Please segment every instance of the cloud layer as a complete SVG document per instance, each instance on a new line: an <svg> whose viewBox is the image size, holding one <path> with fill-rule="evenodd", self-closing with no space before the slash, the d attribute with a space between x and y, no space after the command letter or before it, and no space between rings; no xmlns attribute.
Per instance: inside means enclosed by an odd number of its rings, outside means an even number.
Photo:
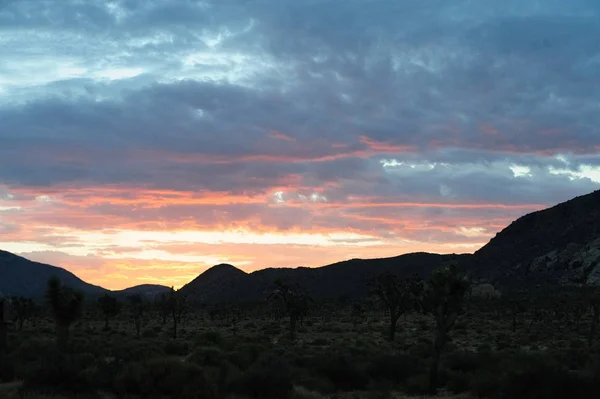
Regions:
<svg viewBox="0 0 600 399"><path fill-rule="evenodd" d="M393 255L416 250L447 252L473 252L517 216L600 188L600 6L596 1L465 0L304 1L156 1L22 1L6 1L0 9L0 247L65 266L93 282L118 287L145 280L179 284L214 263L228 260L249 270L269 266L316 265L349 257Z"/></svg>

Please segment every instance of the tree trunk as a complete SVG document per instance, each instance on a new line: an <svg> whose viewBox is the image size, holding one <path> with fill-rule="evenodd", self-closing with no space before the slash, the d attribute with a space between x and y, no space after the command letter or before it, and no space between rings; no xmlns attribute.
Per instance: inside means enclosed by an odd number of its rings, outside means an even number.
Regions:
<svg viewBox="0 0 600 399"><path fill-rule="evenodd" d="M173 339L177 339L177 320L174 316L173 321L173 332L172 330L173 335Z"/></svg>
<svg viewBox="0 0 600 399"><path fill-rule="evenodd" d="M390 321L389 334L389 338L390 342L394 342L396 333L397 323L399 316L400 315L395 315L391 312Z"/></svg>
<svg viewBox="0 0 600 399"><path fill-rule="evenodd" d="M513 312L512 317L512 331L513 333L516 332L517 317L516 313Z"/></svg>
<svg viewBox="0 0 600 399"><path fill-rule="evenodd" d="M23 330L24 320L22 317L20 320L19 318L19 331L22 331Z"/></svg>
<svg viewBox="0 0 600 399"><path fill-rule="evenodd" d="M104 329L107 330L109 329L109 318L107 315L105 318L105 324Z"/></svg>
<svg viewBox="0 0 600 399"><path fill-rule="evenodd" d="M0 358L4 355L5 355L8 349L8 324L0 319Z"/></svg>
<svg viewBox="0 0 600 399"><path fill-rule="evenodd" d="M442 332L438 332L435 339L433 351L432 361L429 376L429 389L430 393L434 393L437 391L438 383L439 364L441 356L445 343L445 334Z"/></svg>
<svg viewBox="0 0 600 399"><path fill-rule="evenodd" d="M290 334L293 339L295 336L297 320L298 319L297 315L293 314L290 314Z"/></svg>
<svg viewBox="0 0 600 399"><path fill-rule="evenodd" d="M57 324L56 327L56 341L58 349L60 352L64 352L67 350L69 338L69 327L70 326L66 325Z"/></svg>
<svg viewBox="0 0 600 399"><path fill-rule="evenodd" d="M591 322L589 335L588 340L588 346L592 346L596 333L596 329L598 324L600 320L600 308L594 308L593 311L593 317Z"/></svg>
<svg viewBox="0 0 600 399"><path fill-rule="evenodd" d="M136 337L140 338L141 324L141 319L136 317L135 322Z"/></svg>

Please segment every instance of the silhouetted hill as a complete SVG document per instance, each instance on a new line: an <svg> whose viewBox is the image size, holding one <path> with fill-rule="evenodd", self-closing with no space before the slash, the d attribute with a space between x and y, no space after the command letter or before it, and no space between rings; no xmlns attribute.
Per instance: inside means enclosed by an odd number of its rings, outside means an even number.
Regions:
<svg viewBox="0 0 600 399"><path fill-rule="evenodd" d="M206 302L225 302L243 300L257 300L264 299L273 288L275 280L280 280L288 284L298 284L309 292L314 299L332 299L340 297L346 297L353 298L366 295L368 289L367 284L368 280L385 271L392 271L400 275L418 274L424 277L430 273L433 269L449 262L458 262L469 255L443 255L424 253L412 253L391 258L371 259L354 259L316 268L301 267L297 268L268 268L248 274L230 265L219 265L207 270L191 282L182 288L182 292L188 295L194 300Z"/></svg>
<svg viewBox="0 0 600 399"><path fill-rule="evenodd" d="M577 283L600 284L600 190L549 208L523 216L496 235L492 240L473 255L442 255L426 253L413 253L390 258L372 259L354 259L316 268L268 268L248 274L226 263L211 267L181 289L193 300L207 302L258 300L264 299L273 288L275 280L281 280L289 284L300 284L316 299L351 298L365 295L367 291L367 281L382 272L391 271L404 276L415 274L425 277L435 268L451 262L457 262L479 282L490 282L501 287L530 286L545 284L570 284ZM94 296L110 292L100 287L88 284L64 269L31 261L0 250L0 292L9 295L23 295L37 297L43 295L48 278L56 274L64 283ZM138 293L151 296L167 291L168 287L152 285L142 285L113 293L122 296Z"/></svg>
<svg viewBox="0 0 600 399"><path fill-rule="evenodd" d="M48 279L54 275L61 279L63 283L91 295L99 295L109 291L101 287L89 284L80 279L72 273L62 268L31 261L24 258L5 251L0 250L0 292L4 295L17 295L38 298L43 296L45 291Z"/></svg>
<svg viewBox="0 0 600 399"><path fill-rule="evenodd" d="M505 286L548 284L564 284L577 283L600 284L600 190L590 194L578 197L550 208L525 215L509 225L465 262L466 267L478 278Z"/></svg>
<svg viewBox="0 0 600 399"><path fill-rule="evenodd" d="M115 295L121 297L125 297L138 294L142 296L147 298L156 296L170 291L170 287L159 285L147 284L140 285L112 292Z"/></svg>

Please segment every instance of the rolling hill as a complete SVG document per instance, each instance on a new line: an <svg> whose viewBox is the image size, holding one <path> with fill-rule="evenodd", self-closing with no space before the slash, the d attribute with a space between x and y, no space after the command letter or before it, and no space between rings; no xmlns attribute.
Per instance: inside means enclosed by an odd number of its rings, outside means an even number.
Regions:
<svg viewBox="0 0 600 399"><path fill-rule="evenodd" d="M43 296L48 279L54 275L58 277L65 284L91 295L100 295L109 291L105 289L85 282L72 273L62 268L31 261L24 258L5 251L0 250L0 292L4 295L17 295L37 298Z"/></svg>

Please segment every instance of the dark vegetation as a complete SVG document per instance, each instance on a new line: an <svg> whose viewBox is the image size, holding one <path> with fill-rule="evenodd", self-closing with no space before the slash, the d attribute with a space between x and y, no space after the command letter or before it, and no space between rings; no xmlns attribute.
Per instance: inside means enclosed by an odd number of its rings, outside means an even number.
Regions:
<svg viewBox="0 0 600 399"><path fill-rule="evenodd" d="M148 300L134 294L122 301L108 295L91 302L84 300L83 294L51 278L47 284L46 300L38 303L20 297L4 298L8 331L0 356L0 397L5 398L267 398L395 398L418 396L493 398L587 398L600 396L600 343L598 339L600 292L591 286L542 287L524 292L476 294L466 276L454 266L436 269L427 279L403 278L386 273L367 283L373 293L359 301L342 298L332 301L314 301L298 286L275 281L262 301L213 305L191 301L177 289Z"/></svg>

